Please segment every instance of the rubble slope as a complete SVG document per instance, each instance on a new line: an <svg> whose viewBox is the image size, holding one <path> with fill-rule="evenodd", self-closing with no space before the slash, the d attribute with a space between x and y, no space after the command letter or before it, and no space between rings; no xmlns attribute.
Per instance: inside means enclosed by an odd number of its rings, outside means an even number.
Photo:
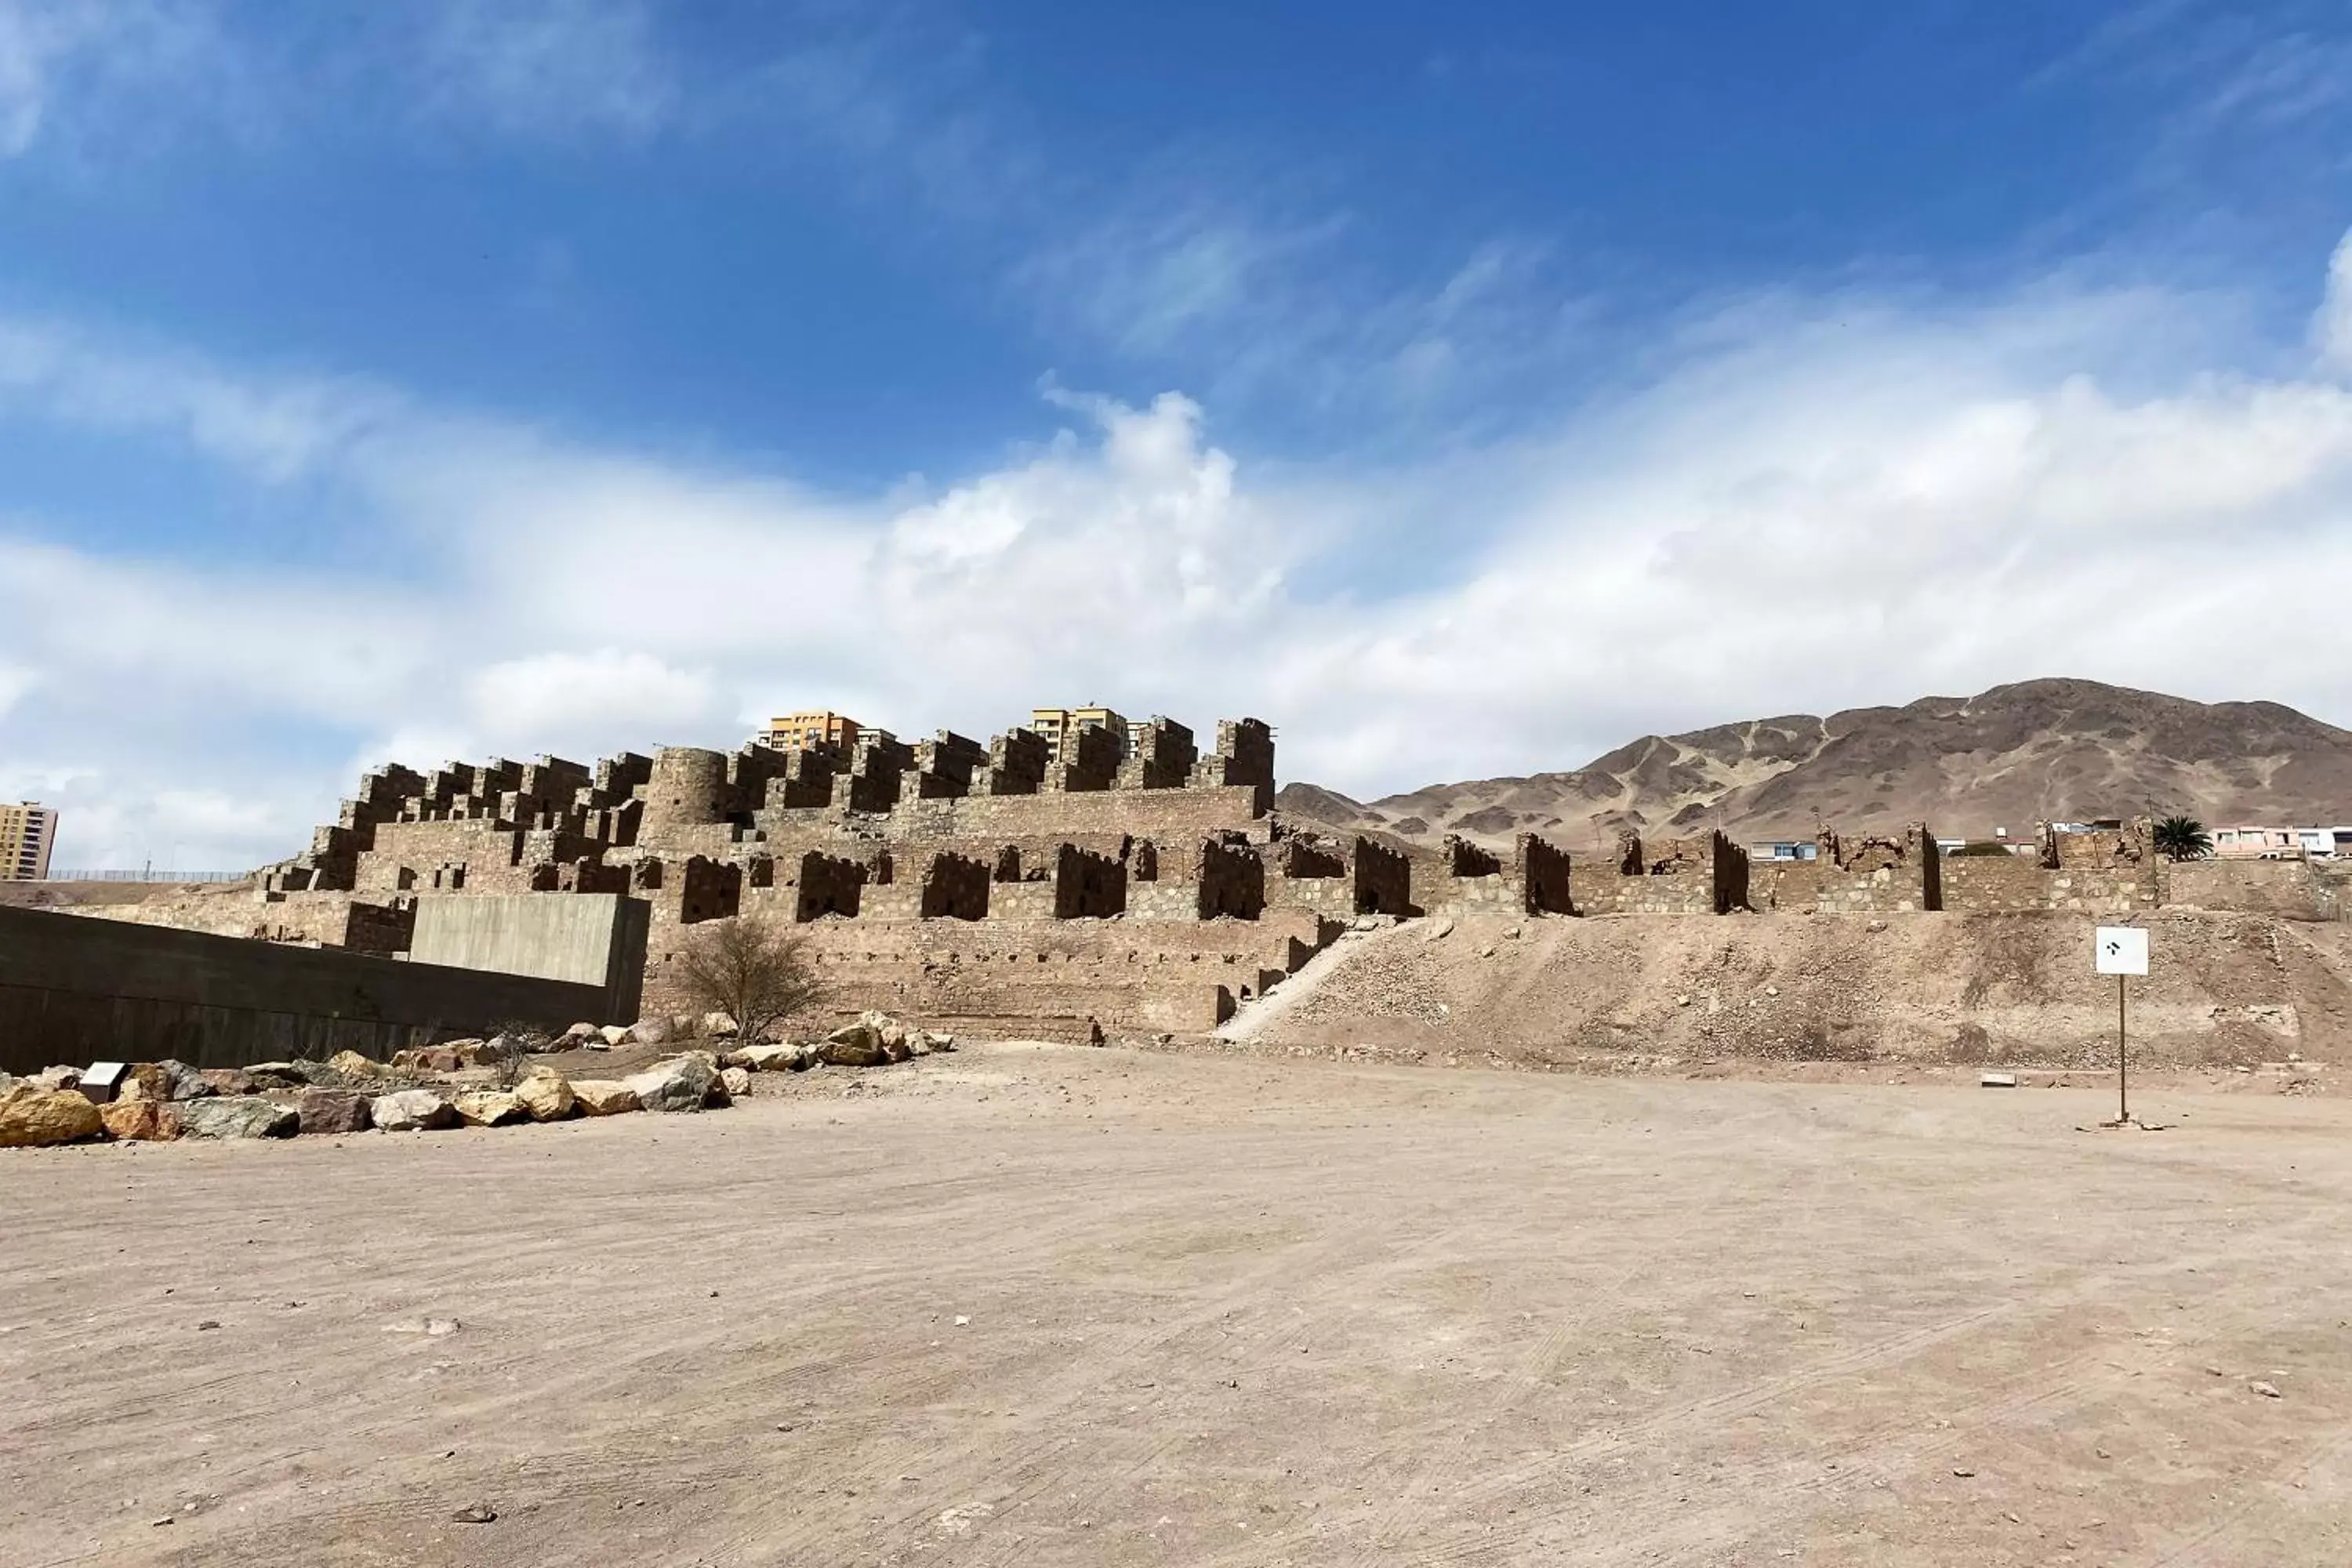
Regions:
<svg viewBox="0 0 2352 1568"><path fill-rule="evenodd" d="M1347 946L1312 987L1249 1035L1256 1047L1537 1067L1586 1065L1598 1055L1662 1059L1875 1060L2078 1068L2113 1065L2116 984L2091 972L2092 918L2068 914L1937 914L1876 920L1821 916L1465 918L1437 941L1411 940L1412 921L1391 940ZM2352 937L2343 924L2298 922L2256 914L2164 911L2149 915L2156 973L2132 984L2131 1032L2135 1059L2169 1066L2231 1066L2344 1057L2352 1042Z"/></svg>

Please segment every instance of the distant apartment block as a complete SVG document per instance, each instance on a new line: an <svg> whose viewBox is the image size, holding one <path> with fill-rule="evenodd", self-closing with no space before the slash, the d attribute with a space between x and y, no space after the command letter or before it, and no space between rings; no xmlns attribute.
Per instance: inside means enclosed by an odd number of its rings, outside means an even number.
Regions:
<svg viewBox="0 0 2352 1568"><path fill-rule="evenodd" d="M2236 824L2211 829L2212 853L2217 859L2329 859L2352 857L2352 826L2341 825L2300 827Z"/></svg>
<svg viewBox="0 0 2352 1568"><path fill-rule="evenodd" d="M1059 762L1065 736L1078 731L1099 728L1112 731L1119 737L1121 760L1133 753L1146 726L1142 721L1129 721L1115 710L1099 705L1073 708L1041 708L1033 710L1029 727L1047 742L1049 761Z"/></svg>
<svg viewBox="0 0 2352 1568"><path fill-rule="evenodd" d="M848 716L831 710L807 710L772 718L763 742L772 749L793 753L823 746L846 755L867 728Z"/></svg>
<svg viewBox="0 0 2352 1568"><path fill-rule="evenodd" d="M2241 824L2218 826L2211 830L2213 857L2222 859L2272 859L2302 858L2304 852L2301 839L2295 828Z"/></svg>
<svg viewBox="0 0 2352 1568"><path fill-rule="evenodd" d="M0 805L0 879L36 880L47 878L58 820L58 811L31 802L16 805Z"/></svg>

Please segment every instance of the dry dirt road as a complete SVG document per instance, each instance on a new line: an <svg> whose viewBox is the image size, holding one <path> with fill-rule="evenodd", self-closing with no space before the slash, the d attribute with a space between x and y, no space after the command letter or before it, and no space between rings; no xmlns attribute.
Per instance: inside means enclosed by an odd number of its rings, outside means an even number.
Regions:
<svg viewBox="0 0 2352 1568"><path fill-rule="evenodd" d="M0 1175L0 1563L794 1564L1936 1563L2340 1564L2352 1557L2352 1102L2142 1089L2160 1134L2077 1132L2108 1103L2086 1091L1566 1079L997 1046L875 1073L775 1078L731 1111L446 1134L7 1152Z"/></svg>

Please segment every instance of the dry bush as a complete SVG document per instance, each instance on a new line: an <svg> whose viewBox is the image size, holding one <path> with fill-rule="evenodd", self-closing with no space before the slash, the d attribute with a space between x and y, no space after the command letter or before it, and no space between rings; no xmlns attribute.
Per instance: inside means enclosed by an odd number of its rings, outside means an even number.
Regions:
<svg viewBox="0 0 2352 1568"><path fill-rule="evenodd" d="M738 1037L747 1045L758 1041L772 1025L811 1009L823 993L803 933L751 918L738 917L702 923L689 935L679 961L677 985L698 1011L723 1011L737 1022Z"/></svg>
<svg viewBox="0 0 2352 1568"><path fill-rule="evenodd" d="M488 1064L496 1068L499 1088L511 1090L528 1070L535 1048L547 1043L549 1037L541 1026L522 1020L510 1019L494 1026L488 1037L494 1041L504 1037L509 1043L508 1047Z"/></svg>

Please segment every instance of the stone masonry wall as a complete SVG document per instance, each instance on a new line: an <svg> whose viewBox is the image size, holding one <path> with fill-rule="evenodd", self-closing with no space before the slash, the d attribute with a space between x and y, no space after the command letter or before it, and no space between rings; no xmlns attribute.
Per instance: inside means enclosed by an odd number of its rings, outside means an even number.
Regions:
<svg viewBox="0 0 2352 1568"><path fill-rule="evenodd" d="M1570 882L1576 909L1582 913L1721 914L1748 905L1748 860L1745 852L1717 830L1687 837L1644 841L1637 833L1621 832L1616 857L1609 865L1589 860L1576 867Z"/></svg>

